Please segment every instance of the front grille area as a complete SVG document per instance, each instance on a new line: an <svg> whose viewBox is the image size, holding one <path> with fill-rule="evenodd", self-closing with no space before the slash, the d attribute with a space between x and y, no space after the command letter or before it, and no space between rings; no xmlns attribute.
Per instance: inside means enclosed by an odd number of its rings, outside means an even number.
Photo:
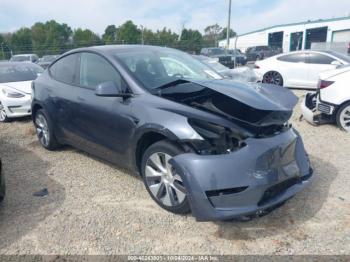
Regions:
<svg viewBox="0 0 350 262"><path fill-rule="evenodd" d="M247 186L243 187L240 187L227 189L215 190L206 191L206 193L207 197L220 196L234 194L242 192L248 188Z"/></svg>
<svg viewBox="0 0 350 262"><path fill-rule="evenodd" d="M318 110L323 113L327 114L331 114L332 109L331 106L323 103L319 103L318 106Z"/></svg>
<svg viewBox="0 0 350 262"><path fill-rule="evenodd" d="M301 180L299 177L296 177L289 179L282 182L273 186L266 190L261 199L258 203L258 206L261 206L267 203L272 199L283 193L289 188L295 185L296 184L301 182Z"/></svg>

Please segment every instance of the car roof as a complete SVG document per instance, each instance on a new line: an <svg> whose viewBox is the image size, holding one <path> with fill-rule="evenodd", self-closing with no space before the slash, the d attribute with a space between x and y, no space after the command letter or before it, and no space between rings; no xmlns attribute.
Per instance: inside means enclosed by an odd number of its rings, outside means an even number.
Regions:
<svg viewBox="0 0 350 262"><path fill-rule="evenodd" d="M69 53L73 52L92 51L103 52L108 53L113 51L117 51L136 50L156 50L165 49L169 50L169 49L173 50L177 50L176 49L165 47L154 46L148 45L103 45L99 46L95 46L80 48L74 49L70 51L69 52Z"/></svg>
<svg viewBox="0 0 350 262"><path fill-rule="evenodd" d="M21 56L28 56L37 55L33 53L34 54L21 54L13 55L13 57L18 56L16 57Z"/></svg>

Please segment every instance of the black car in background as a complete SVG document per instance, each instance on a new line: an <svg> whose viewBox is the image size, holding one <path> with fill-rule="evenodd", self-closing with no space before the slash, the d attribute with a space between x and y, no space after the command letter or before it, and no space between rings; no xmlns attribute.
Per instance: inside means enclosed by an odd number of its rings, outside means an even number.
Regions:
<svg viewBox="0 0 350 262"><path fill-rule="evenodd" d="M255 46L247 48L245 54L248 61L255 61L262 60L268 57L269 57L282 53L282 50L279 48L267 46Z"/></svg>
<svg viewBox="0 0 350 262"><path fill-rule="evenodd" d="M231 54L227 52L224 48L219 48L215 47L213 48L202 48L200 54L205 56L213 58L217 58L219 63L229 68L234 68L236 64L236 55Z"/></svg>
<svg viewBox="0 0 350 262"><path fill-rule="evenodd" d="M2 162L0 158L0 201L1 203L4 199L5 195L5 183L3 171L2 166Z"/></svg>
<svg viewBox="0 0 350 262"><path fill-rule="evenodd" d="M247 61L247 59L246 55L242 53L239 49L231 49L227 50L228 53L235 56L235 59L236 65L246 65Z"/></svg>
<svg viewBox="0 0 350 262"><path fill-rule="evenodd" d="M59 55L47 55L43 56L43 57L39 59L38 65L39 65L45 69L54 61L55 61L57 57L58 58Z"/></svg>

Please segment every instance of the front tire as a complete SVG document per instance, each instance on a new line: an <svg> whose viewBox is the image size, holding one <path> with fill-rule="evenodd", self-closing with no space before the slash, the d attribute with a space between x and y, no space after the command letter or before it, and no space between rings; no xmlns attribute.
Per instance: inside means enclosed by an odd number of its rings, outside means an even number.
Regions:
<svg viewBox="0 0 350 262"><path fill-rule="evenodd" d="M39 141L44 148L50 150L54 150L59 147L59 145L54 135L52 122L51 121L46 111L42 109L41 109L36 112L34 120L34 124L36 129L36 133L39 140Z"/></svg>
<svg viewBox="0 0 350 262"><path fill-rule="evenodd" d="M272 84L280 86L283 86L283 79L280 73L279 73L275 71L270 71L264 74L262 82L264 83L271 84Z"/></svg>
<svg viewBox="0 0 350 262"><path fill-rule="evenodd" d="M176 169L168 162L171 158L184 152L178 146L168 141L164 140L155 143L148 148L143 155L142 159L141 168L142 177L147 190L154 201L164 209L177 214L185 214L190 212L190 207L186 193L186 189L182 180L181 176L177 174Z"/></svg>
<svg viewBox="0 0 350 262"><path fill-rule="evenodd" d="M10 119L9 119L7 115L4 107L1 102L0 100L0 122L9 122Z"/></svg>
<svg viewBox="0 0 350 262"><path fill-rule="evenodd" d="M350 132L350 102L347 102L339 109L336 116L336 120L338 127L347 132Z"/></svg>

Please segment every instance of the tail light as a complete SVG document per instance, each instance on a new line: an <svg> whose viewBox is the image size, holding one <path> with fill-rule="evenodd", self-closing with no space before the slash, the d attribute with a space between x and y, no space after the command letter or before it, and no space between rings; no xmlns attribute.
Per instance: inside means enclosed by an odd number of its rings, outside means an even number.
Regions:
<svg viewBox="0 0 350 262"><path fill-rule="evenodd" d="M256 64L254 64L254 69L261 69L259 68L261 67Z"/></svg>
<svg viewBox="0 0 350 262"><path fill-rule="evenodd" d="M319 80L318 84L318 88L321 89L325 88L333 84L335 82L333 81Z"/></svg>

